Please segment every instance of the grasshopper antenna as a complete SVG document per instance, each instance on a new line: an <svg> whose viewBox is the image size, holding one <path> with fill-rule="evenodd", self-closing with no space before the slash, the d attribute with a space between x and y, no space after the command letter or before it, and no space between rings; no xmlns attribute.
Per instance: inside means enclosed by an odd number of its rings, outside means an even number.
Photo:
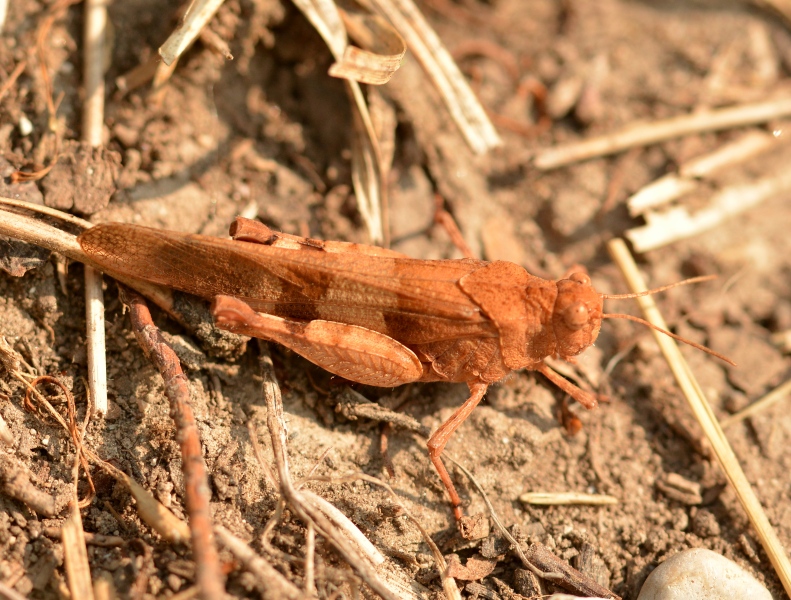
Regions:
<svg viewBox="0 0 791 600"><path fill-rule="evenodd" d="M624 319L639 323L664 334L678 341L700 350L718 358L730 365L735 367L737 365L733 361L721 354L707 347L661 328L641 318L625 314L603 314L601 319ZM682 281L657 288L637 293L623 294L599 294L604 299L625 299L642 297L658 293L672 288L711 280L716 278L716 275L707 275L687 279Z"/></svg>
<svg viewBox="0 0 791 600"><path fill-rule="evenodd" d="M703 345L697 343L678 335L656 326L641 318L625 314L602 314L602 319L624 319L639 323L664 334L678 341L700 350L718 358L730 365L735 367L737 365L733 361L721 354Z"/></svg>
<svg viewBox="0 0 791 600"><path fill-rule="evenodd" d="M691 278L678 282L670 284L653 289L637 293L621 294L600 294L600 297L604 299L625 299L636 298L655 294L673 288L686 285L708 281L718 278L717 275L706 275Z"/></svg>

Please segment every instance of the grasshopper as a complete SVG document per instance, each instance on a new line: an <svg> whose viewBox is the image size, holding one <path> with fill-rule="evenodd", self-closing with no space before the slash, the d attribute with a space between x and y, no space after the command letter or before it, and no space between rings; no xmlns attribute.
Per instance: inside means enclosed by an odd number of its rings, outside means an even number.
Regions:
<svg viewBox="0 0 791 600"><path fill-rule="evenodd" d="M456 520L462 519L461 501L441 457L448 440L483 398L488 387L516 369L527 369L539 372L589 410L597 406L597 396L572 384L543 362L547 356L570 361L596 341L604 318L627 318L654 327L634 316L603 313L603 299L631 297L635 294L606 295L596 292L587 274L577 271L555 282L531 275L517 264L502 261L488 262L474 259L419 260L379 247L348 243L322 241L275 232L259 222L238 218L231 228L232 240L117 223L101 224L82 233L78 239L84 251L107 272L126 275L186 292L212 301L212 313L217 327L281 344L337 376L366 385L392 387L413 382L465 382L469 388L469 398L429 437L428 454L448 493ZM663 332L725 360L721 355L670 333Z"/></svg>

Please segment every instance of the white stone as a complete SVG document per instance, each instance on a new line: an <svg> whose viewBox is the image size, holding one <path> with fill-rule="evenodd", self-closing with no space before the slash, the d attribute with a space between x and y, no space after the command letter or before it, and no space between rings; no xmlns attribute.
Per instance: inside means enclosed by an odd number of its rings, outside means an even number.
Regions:
<svg viewBox="0 0 791 600"><path fill-rule="evenodd" d="M728 600L732 599L773 600L768 590L749 573L732 561L712 551L705 549L690 549L678 553L666 560L655 569L646 580L638 596L638 600Z"/></svg>

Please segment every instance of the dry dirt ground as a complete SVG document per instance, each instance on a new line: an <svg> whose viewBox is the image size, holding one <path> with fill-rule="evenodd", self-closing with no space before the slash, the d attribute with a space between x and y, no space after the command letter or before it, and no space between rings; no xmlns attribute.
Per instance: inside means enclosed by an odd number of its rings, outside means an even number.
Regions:
<svg viewBox="0 0 791 600"><path fill-rule="evenodd" d="M744 2L683 1L431 0L420 4L500 127L505 146L481 159L470 155L410 54L383 94L398 109L397 147L390 181L393 248L419 258L458 257L445 231L433 226L434 191L442 194L475 251L521 262L531 271L559 278L573 263L585 264L601 292L627 292L603 244L642 222L629 217L623 199L660 175L732 138L735 133L697 135L544 173L530 165L532 151L605 132L637 120L653 120L702 109L762 99L790 85L791 32L778 15ZM5 178L2 192L82 214L94 221L123 221L221 236L234 216L250 206L272 228L322 238L366 242L350 186L350 110L343 86L326 75L331 59L321 39L293 6L273 0L228 0L211 28L229 42L236 60L229 63L199 43L184 57L163 93L154 99L146 86L122 96L112 84L107 93L105 152L92 155L76 146L80 125L81 6L70 6L45 40L62 139L60 165L40 182L13 185ZM785 595L648 332L633 323L606 321L598 343L583 356L581 367L612 400L591 412L574 409L585 427L572 437L555 420L562 394L539 375L517 372L492 390L448 445L448 451L472 471L505 522L570 561L592 546L604 584L625 598L635 598L646 576L667 555L692 546L714 549L748 569L779 598ZM700 352L684 349L718 417L752 402L788 377L790 359L770 342L773 334L791 329L791 206L779 196L705 234L641 256L641 266L653 286L714 272L718 281L670 291L658 301L673 329L738 361L735 370ZM296 355L272 347L276 370L283 388L293 473L331 476L360 471L385 479L445 552L465 560L488 552L482 541L460 541L443 489L428 460L424 441L397 429L388 437L395 478L386 473L378 424L347 420L335 409L342 386ZM235 361L203 354L188 373L211 482L214 518L261 550L261 534L279 499L254 458L247 427L252 420L265 446L268 439L254 344ZM159 376L138 349L112 280L107 282L107 343L110 413L90 423L86 443L183 515L181 462ZM84 408L85 331L81 265L71 264L62 288L54 260L16 259L18 248L0 241L0 332L31 366L68 384ZM85 530L143 542L116 548L88 547L93 577L108 576L124 598L145 575L133 596L169 597L195 582L190 550L165 543L138 519L127 491L97 473L97 497L83 512ZM5 173L46 163L52 149L34 36L49 3L23 0L12 2L0 42L0 80L5 81L22 60L27 66L0 102L0 143ZM786 401L728 429L728 436L785 548L791 547L791 414ZM0 578L29 598L57 598L64 580L62 543L41 533L63 518L42 519L21 503L0 496ZM367 483L307 484L343 511L402 571L438 595L441 589L426 546L413 526L388 512L388 494ZM0 412L13 431L13 446L2 451L20 457L42 489L56 496L67 492L74 450L54 422L23 410L22 386L3 374ZM178 19L178 4L135 0L110 5L113 39L106 80L112 82L141 63L161 44ZM391 406L402 392L408 414L434 429L465 399L466 386L430 384L399 390L358 390ZM303 557L306 529L287 512L275 529L269 558L293 581L302 586L304 568L284 556ZM351 593L353 576L322 539L317 540L317 585L320 598ZM527 507L517 497L527 491L607 493L620 501L607 507ZM517 560L506 554L482 583L497 598L515 597ZM727 181L754 181L789 157L781 143L771 154L727 174ZM229 561L228 591L237 597L256 596L254 579ZM453 473L469 514L486 513L484 502L462 474ZM190 336L155 311L158 324L177 339ZM538 83L551 91L544 110L529 93ZM101 169L117 189L105 207ZM612 302L610 311L634 312L630 301ZM666 484L678 475L688 482L686 493ZM19 128L23 116L32 124L30 133Z"/></svg>

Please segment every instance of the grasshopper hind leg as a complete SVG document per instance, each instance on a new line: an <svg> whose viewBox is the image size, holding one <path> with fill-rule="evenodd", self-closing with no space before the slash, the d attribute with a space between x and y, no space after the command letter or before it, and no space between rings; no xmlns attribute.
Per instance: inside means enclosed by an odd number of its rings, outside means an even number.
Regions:
<svg viewBox="0 0 791 600"><path fill-rule="evenodd" d="M241 300L228 296L217 296L212 305L212 312L217 326L227 330L280 343L317 365L334 374L362 384L383 387L392 387L419 380L423 374L423 365L411 350L388 336L362 327L330 321L318 320L301 322L257 312Z"/></svg>

